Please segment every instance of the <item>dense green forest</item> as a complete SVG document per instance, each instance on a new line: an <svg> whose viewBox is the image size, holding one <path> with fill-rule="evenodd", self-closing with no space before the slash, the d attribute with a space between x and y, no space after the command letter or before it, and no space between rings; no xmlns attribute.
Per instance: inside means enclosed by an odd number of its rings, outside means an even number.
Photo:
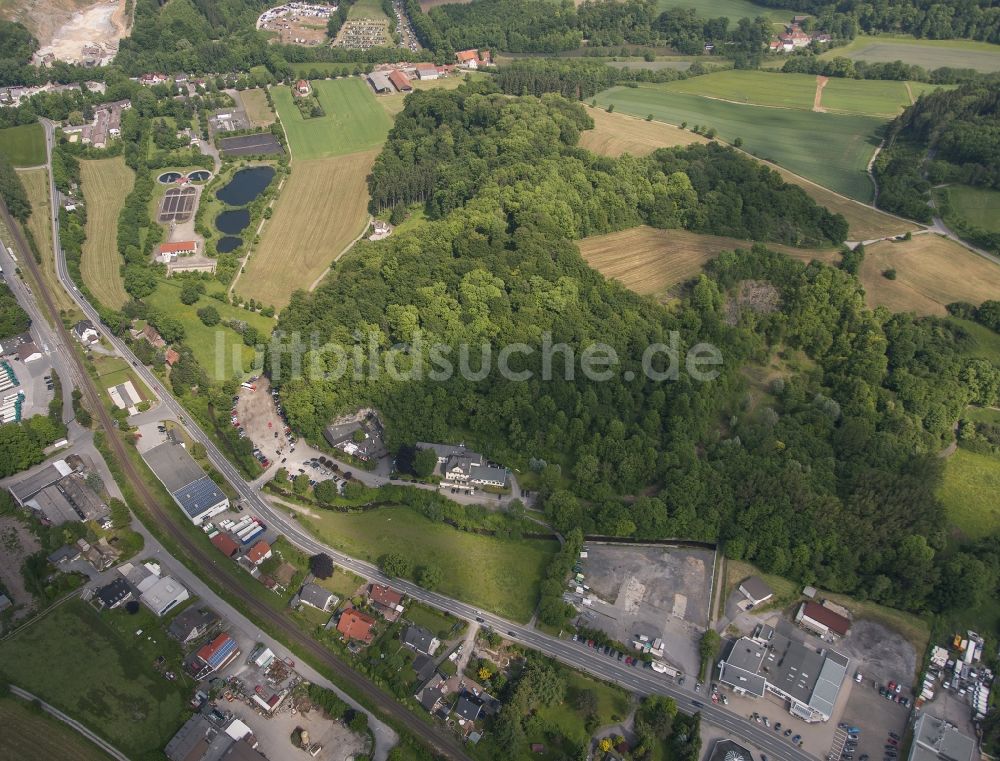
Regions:
<svg viewBox="0 0 1000 761"><path fill-rule="evenodd" d="M993 0L968 0L958 3L944 3L937 0L885 0L879 3L870 3L863 0L796 0L793 6L797 11L811 13L816 17L815 26L838 36L849 39L861 32L876 34L880 32L908 33L918 37L933 39L968 38L1000 44L1000 9ZM753 0L761 5L782 8L787 7L787 0Z"/></svg>
<svg viewBox="0 0 1000 761"><path fill-rule="evenodd" d="M4 283L0 283L0 339L6 339L25 332L30 327L30 320L26 312L21 308L9 287ZM8 277L13 277L13 273L5 273Z"/></svg>
<svg viewBox="0 0 1000 761"><path fill-rule="evenodd" d="M920 98L890 124L886 139L886 149L880 153L873 167L879 187L878 206L926 223L933 216L930 192L933 185L953 182L994 189L1000 188L1000 88L986 84L967 84L953 90L940 90ZM981 245L994 249L1000 248L1000 235L973 229L968 236Z"/></svg>
<svg viewBox="0 0 1000 761"><path fill-rule="evenodd" d="M953 439L953 426L968 403L997 404L1000 368L966 355L971 339L947 321L868 310L860 283L847 271L792 260L760 248L721 256L671 310L643 300L586 267L572 239L643 222L764 239L841 237L843 220L818 211L811 200L727 149L712 145L660 150L647 160L598 158L573 146L589 122L583 109L558 97L504 99L467 86L456 92L419 92L409 99L370 178L375 204L423 202L431 222L403 235L360 247L313 294L296 294L278 330L364 348L366 374L339 373L341 356L330 346L312 350L309 366L331 372L326 378L289 378L289 357L272 355L271 360L291 424L311 437L343 410L373 403L384 412L394 444L465 439L511 467L535 471L546 512L556 528L634 537L722 538L728 555L748 559L773 572L913 610L970 604L996 587L997 556L982 546L958 553L946 549L942 507L934 495L943 464L936 454ZM546 334L579 350L594 340L613 346L621 365L607 382L541 377L540 351L516 357L512 368L535 371L529 381L504 381L494 372L471 378L400 380L371 370L389 354L398 368L416 368L432 344L475 346L469 367L480 368L478 346L521 342L537 350ZM626 369L641 375L642 348L667 339L677 330L681 354L699 340L718 346L724 358L718 379L702 384L682 373L673 383L627 382ZM752 405L742 368L776 356L797 361L760 391L764 400Z"/></svg>
<svg viewBox="0 0 1000 761"><path fill-rule="evenodd" d="M32 210L31 205L23 185L12 164L5 154L0 153L0 195L12 216L23 223L29 218Z"/></svg>

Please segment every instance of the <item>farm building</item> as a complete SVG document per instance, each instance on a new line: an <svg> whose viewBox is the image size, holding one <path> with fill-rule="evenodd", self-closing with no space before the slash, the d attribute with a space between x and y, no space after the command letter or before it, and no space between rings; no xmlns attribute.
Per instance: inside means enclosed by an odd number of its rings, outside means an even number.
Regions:
<svg viewBox="0 0 1000 761"><path fill-rule="evenodd" d="M756 576L751 576L739 585L739 591L752 605L758 605L772 598L773 596L773 591L763 580Z"/></svg>
<svg viewBox="0 0 1000 761"><path fill-rule="evenodd" d="M399 70L392 70L388 76L390 81L399 92L409 92L413 89L406 74Z"/></svg>
<svg viewBox="0 0 1000 761"><path fill-rule="evenodd" d="M743 637L734 642L729 653L719 664L719 681L741 695L760 698L769 692L788 702L790 714L809 722L828 721L832 715L849 663L846 657L828 648L813 650L802 643L777 632L773 627L760 624L751 637Z"/></svg>
<svg viewBox="0 0 1000 761"><path fill-rule="evenodd" d="M186 588L171 577L165 575L157 581L140 595L140 601L157 616L162 616L182 602L190 598L190 594Z"/></svg>
<svg viewBox="0 0 1000 761"><path fill-rule="evenodd" d="M177 504L195 525L200 525L209 518L227 509L230 501L214 481L210 479L188 453L182 444L167 441L147 451L143 456L150 468L171 494Z"/></svg>
<svg viewBox="0 0 1000 761"><path fill-rule="evenodd" d="M795 618L795 622L821 636L832 635L845 636L850 629L850 621L843 616L818 603L812 601L801 604Z"/></svg>
<svg viewBox="0 0 1000 761"><path fill-rule="evenodd" d="M439 78L439 74L438 70L435 66L427 64L421 64L416 67L416 71L418 79L423 80L435 80Z"/></svg>
<svg viewBox="0 0 1000 761"><path fill-rule="evenodd" d="M384 72L375 71L367 76L367 80L377 95L378 94L392 93L393 89L389 76Z"/></svg>

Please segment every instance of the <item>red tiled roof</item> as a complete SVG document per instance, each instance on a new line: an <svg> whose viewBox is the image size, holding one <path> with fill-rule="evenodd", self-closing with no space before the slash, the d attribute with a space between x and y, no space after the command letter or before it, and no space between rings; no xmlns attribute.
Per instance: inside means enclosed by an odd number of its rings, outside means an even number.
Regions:
<svg viewBox="0 0 1000 761"><path fill-rule="evenodd" d="M401 71L397 70L394 70L389 73L388 77L395 87L400 91L405 90L412 89L409 78Z"/></svg>
<svg viewBox="0 0 1000 761"><path fill-rule="evenodd" d="M359 640L367 643L371 641L372 637L371 629L375 622L370 616L353 609L346 611L342 614L337 626L338 631L347 638Z"/></svg>
<svg viewBox="0 0 1000 761"><path fill-rule="evenodd" d="M247 558L256 564L258 564L264 560L271 550L270 544L262 540L254 545L247 553Z"/></svg>
<svg viewBox="0 0 1000 761"><path fill-rule="evenodd" d="M171 242L160 244L159 249L159 254L168 253L177 253L197 250L197 245L195 241L181 241L177 242Z"/></svg>
<svg viewBox="0 0 1000 761"><path fill-rule="evenodd" d="M215 547L228 557L232 557L240 549L235 541L226 534L220 532L217 536L212 537L211 541Z"/></svg>
<svg viewBox="0 0 1000 761"><path fill-rule="evenodd" d="M804 604L803 615L818 623L824 625L831 631L842 636L846 634L850 628L850 621L844 617L816 602L808 602Z"/></svg>
<svg viewBox="0 0 1000 761"><path fill-rule="evenodd" d="M176 350L172 349L168 349L165 353L165 360L167 364L171 366L177 362L180 358L179 354Z"/></svg>
<svg viewBox="0 0 1000 761"><path fill-rule="evenodd" d="M466 50L464 51L460 51L456 53L457 60L460 62L466 62L478 59L478 50Z"/></svg>
<svg viewBox="0 0 1000 761"><path fill-rule="evenodd" d="M403 598L402 594L385 585L373 584L370 591L369 596L373 602L389 607L394 607L400 604Z"/></svg>

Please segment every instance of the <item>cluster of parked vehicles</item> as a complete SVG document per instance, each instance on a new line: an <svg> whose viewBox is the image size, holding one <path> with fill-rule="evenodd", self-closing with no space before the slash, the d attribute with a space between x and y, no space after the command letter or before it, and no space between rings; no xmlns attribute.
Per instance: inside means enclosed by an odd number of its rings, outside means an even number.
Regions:
<svg viewBox="0 0 1000 761"><path fill-rule="evenodd" d="M608 656L623 662L627 665L638 667L642 663L645 668L651 668L651 663L626 654L608 645L602 646L593 639L587 639L574 634L572 638L573 642L579 642Z"/></svg>
<svg viewBox="0 0 1000 761"><path fill-rule="evenodd" d="M897 703L905 707L909 707L910 703L910 699L901 694L902 689L902 685L894 681L890 681L887 685L883 686L879 682L875 681L873 683L876 689L878 689L880 695L886 699Z"/></svg>
<svg viewBox="0 0 1000 761"><path fill-rule="evenodd" d="M774 731L789 739L794 745L802 745L802 735L795 733L793 729L787 727L783 729L781 722L775 722L773 726ZM749 717L754 721L763 725L768 728L773 728L768 717L759 715L759 713L755 712Z"/></svg>

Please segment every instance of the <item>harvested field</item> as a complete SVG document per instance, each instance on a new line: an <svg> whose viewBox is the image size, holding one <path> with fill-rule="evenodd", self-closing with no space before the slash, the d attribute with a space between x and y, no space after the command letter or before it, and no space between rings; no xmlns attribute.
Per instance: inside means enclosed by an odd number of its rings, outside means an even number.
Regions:
<svg viewBox="0 0 1000 761"><path fill-rule="evenodd" d="M965 301L977 304L1000 295L1000 267L969 251L957 243L934 234L923 234L907 242L882 242L866 247L866 255L859 274L866 291L866 301L872 306L883 305L896 312L910 311L928 315L946 315L946 304L957 301ZM896 269L897 276L895 280L886 279L881 273L889 269Z"/></svg>
<svg viewBox="0 0 1000 761"><path fill-rule="evenodd" d="M596 153L617 157L625 152L637 156L644 156L659 148L709 142L704 138L692 132L662 122L648 121L625 114L609 113L602 109L590 108L587 113L594 119L595 129L581 132L580 146Z"/></svg>
<svg viewBox="0 0 1000 761"><path fill-rule="evenodd" d="M372 150L338 157L296 162L275 206L273 217L265 225L261 240L236 285L237 292L244 296L258 299L279 309L287 304L295 289L308 289L352 240L362 232L368 221L366 178L379 151Z"/></svg>
<svg viewBox="0 0 1000 761"><path fill-rule="evenodd" d="M127 167L122 156L108 159L80 161L82 186L87 209L86 240L83 247L81 262L81 273L85 284L104 306L114 309L120 308L128 299L128 295L124 289L120 269L123 263L117 247L117 229L118 219L127 194L131 191L134 181L134 173Z"/></svg>
<svg viewBox="0 0 1000 761"><path fill-rule="evenodd" d="M255 127L263 127L268 126L274 122L275 116L267 101L264 90L257 88L243 90L239 95L248 118Z"/></svg>
<svg viewBox="0 0 1000 761"><path fill-rule="evenodd" d="M54 249L52 243L52 231L50 219L50 199L48 173L45 168L23 171L19 171L18 174L24 186L33 210L27 226L35 241L41 256L41 272L57 307L62 312L71 312L76 310L76 306L72 299L59 282L56 272Z"/></svg>
<svg viewBox="0 0 1000 761"><path fill-rule="evenodd" d="M109 758L105 753L71 728L48 714L34 710L28 703L14 697L0 698L0 724L10 730L0 734L0 757L22 761L50 761L54 759L72 759L76 761L105 761Z"/></svg>
<svg viewBox="0 0 1000 761"><path fill-rule="evenodd" d="M580 253L590 266L609 278L616 279L629 289L644 295L659 294L698 275L706 263L722 252L737 248L748 249L752 244L748 241L718 236L706 235L680 230L659 230L645 225L611 234L587 238L579 242ZM803 261L818 259L828 262L835 262L840 256L835 250L798 249L776 244L767 244L773 250L780 251Z"/></svg>

